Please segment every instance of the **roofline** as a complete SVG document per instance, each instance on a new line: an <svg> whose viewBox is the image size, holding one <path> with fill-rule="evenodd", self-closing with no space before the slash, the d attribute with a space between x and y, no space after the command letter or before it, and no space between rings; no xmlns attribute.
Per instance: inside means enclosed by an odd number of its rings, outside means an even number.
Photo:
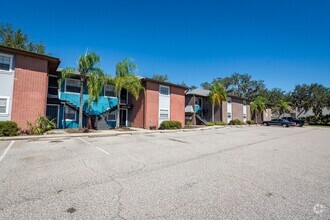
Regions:
<svg viewBox="0 0 330 220"><path fill-rule="evenodd" d="M142 81L146 81L153 82L169 86L177 87L182 88L186 90L188 89L188 87L172 83L168 82L164 82L164 81L157 80L150 78L143 77L141 80Z"/></svg>
<svg viewBox="0 0 330 220"><path fill-rule="evenodd" d="M58 64L62 61L58 58L42 54L40 54L24 50L14 48L0 45L0 50L3 51L11 53L24 55L41 59L46 60L50 62L56 63Z"/></svg>
<svg viewBox="0 0 330 220"><path fill-rule="evenodd" d="M244 100L252 102L251 101L253 100L246 98L242 97L229 94L227 94L228 97L241 99ZM187 94L186 92L186 95L191 95L203 97L209 97L204 95L193 93L191 93Z"/></svg>

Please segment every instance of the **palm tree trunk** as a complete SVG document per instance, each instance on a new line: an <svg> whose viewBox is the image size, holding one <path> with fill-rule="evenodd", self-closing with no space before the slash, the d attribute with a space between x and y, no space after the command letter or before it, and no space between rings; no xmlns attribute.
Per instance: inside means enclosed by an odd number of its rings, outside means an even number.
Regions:
<svg viewBox="0 0 330 220"><path fill-rule="evenodd" d="M120 126L120 105L121 91L119 91L117 95L118 101L117 106L116 121L116 128L119 128Z"/></svg>
<svg viewBox="0 0 330 220"><path fill-rule="evenodd" d="M257 118L258 116L259 115L255 112L257 111L254 111L255 119L255 123L258 124Z"/></svg>
<svg viewBox="0 0 330 220"><path fill-rule="evenodd" d="M82 79L81 78L80 87L80 101L79 116L79 123L78 128L81 129L82 129L83 125L83 104L84 106L83 97L83 90L84 90L83 86L84 88L83 84L84 80Z"/></svg>
<svg viewBox="0 0 330 220"><path fill-rule="evenodd" d="M212 122L214 122L214 110L215 106L213 102L212 104Z"/></svg>

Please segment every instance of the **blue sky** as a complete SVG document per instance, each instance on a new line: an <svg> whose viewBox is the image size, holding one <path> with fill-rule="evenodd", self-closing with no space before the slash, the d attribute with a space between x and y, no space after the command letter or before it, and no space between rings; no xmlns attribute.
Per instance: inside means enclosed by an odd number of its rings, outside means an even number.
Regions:
<svg viewBox="0 0 330 220"><path fill-rule="evenodd" d="M276 87L291 91L296 84L317 82L330 87L330 1L257 0L227 1L162 0L147 1L143 0L129 1L62 1L50 2L44 1L8 1L1 5L7 9L1 11L0 21L10 23L28 33L33 40L43 40L48 52L62 60L61 67L75 66L77 58L88 49L96 52L101 56L103 69L109 73L114 73L115 63L126 57L134 58L139 68L138 74L149 77L155 74L167 74L172 82L179 83L183 81L189 85L199 86L201 82L210 81L214 78L229 75L235 72L251 74L254 79L263 80L270 89Z"/></svg>

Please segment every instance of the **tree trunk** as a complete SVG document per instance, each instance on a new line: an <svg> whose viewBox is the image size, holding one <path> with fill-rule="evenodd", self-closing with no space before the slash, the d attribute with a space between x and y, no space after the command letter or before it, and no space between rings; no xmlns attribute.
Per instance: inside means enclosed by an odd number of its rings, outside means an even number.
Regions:
<svg viewBox="0 0 330 220"><path fill-rule="evenodd" d="M121 91L119 91L117 95L118 101L117 107L116 120L116 128L119 128L120 126L120 105Z"/></svg>
<svg viewBox="0 0 330 220"><path fill-rule="evenodd" d="M215 106L213 102L212 104L212 122L214 122L214 110Z"/></svg>
<svg viewBox="0 0 330 220"><path fill-rule="evenodd" d="M82 129L83 125L83 108L84 104L83 97L84 85L84 81L85 80L81 79L80 86L80 101L79 116L79 123L78 128L81 129Z"/></svg>
<svg viewBox="0 0 330 220"><path fill-rule="evenodd" d="M258 124L258 119L257 121L258 113L257 115L256 111L254 111L255 119L255 123Z"/></svg>

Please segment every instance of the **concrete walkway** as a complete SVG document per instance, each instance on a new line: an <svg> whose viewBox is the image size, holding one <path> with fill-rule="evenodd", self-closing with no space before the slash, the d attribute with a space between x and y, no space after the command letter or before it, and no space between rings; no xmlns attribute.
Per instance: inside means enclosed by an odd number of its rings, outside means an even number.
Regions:
<svg viewBox="0 0 330 220"><path fill-rule="evenodd" d="M31 140L42 139L64 138L75 137L105 137L109 136L128 135L139 135L143 134L162 133L186 132L196 131L207 130L224 128L226 126L211 126L207 127L195 128L188 129L166 130L151 130L139 128L131 128L130 127L131 131L106 130L97 130L93 132L85 133L67 133L63 130L57 130L61 132L56 132L55 134L33 135L25 135L10 137L2 137L1 136L0 141L21 140L28 140L33 139ZM247 125L243 125L245 126L233 126L236 127L247 127Z"/></svg>

